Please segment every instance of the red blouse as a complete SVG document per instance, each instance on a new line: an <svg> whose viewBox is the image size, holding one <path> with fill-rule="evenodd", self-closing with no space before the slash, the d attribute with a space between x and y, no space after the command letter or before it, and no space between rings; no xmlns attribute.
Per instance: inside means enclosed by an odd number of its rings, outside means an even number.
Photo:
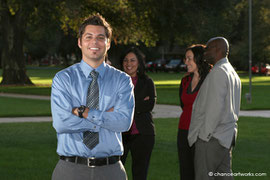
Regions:
<svg viewBox="0 0 270 180"><path fill-rule="evenodd" d="M135 134L139 134L139 132L136 126L135 120L133 119L132 125L130 129L130 134L134 135ZM138 80L138 76L135 77L130 77L132 78L132 82L135 88Z"/></svg>
<svg viewBox="0 0 270 180"><path fill-rule="evenodd" d="M194 102L199 90L201 83L201 82L198 83L196 87L192 92L191 83L193 76L193 74L192 74L182 78L180 87L179 91L180 95L180 100L181 106L183 111L180 117L179 125L178 128L181 129L188 130L190 125L192 109L193 102Z"/></svg>

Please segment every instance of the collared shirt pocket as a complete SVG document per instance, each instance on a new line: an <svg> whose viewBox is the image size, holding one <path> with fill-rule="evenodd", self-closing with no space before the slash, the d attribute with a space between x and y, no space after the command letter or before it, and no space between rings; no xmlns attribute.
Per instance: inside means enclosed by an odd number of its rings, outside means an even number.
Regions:
<svg viewBox="0 0 270 180"><path fill-rule="evenodd" d="M105 111L109 110L110 108L114 107L113 101L113 97L111 96L105 95L103 96L102 107L101 108Z"/></svg>

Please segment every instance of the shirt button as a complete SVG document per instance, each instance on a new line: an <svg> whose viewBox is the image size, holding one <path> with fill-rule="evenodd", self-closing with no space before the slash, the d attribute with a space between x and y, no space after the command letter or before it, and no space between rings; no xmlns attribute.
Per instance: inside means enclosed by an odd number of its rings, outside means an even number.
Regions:
<svg viewBox="0 0 270 180"><path fill-rule="evenodd" d="M96 128L96 126L93 127Z"/></svg>

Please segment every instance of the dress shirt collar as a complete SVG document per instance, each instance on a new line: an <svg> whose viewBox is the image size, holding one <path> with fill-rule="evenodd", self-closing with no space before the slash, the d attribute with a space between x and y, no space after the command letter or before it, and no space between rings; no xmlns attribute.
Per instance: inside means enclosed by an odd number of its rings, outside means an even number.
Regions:
<svg viewBox="0 0 270 180"><path fill-rule="evenodd" d="M91 71L94 70L94 68L93 68L89 65L83 60L81 60L80 65L81 68L83 73L84 74L86 78L88 78ZM103 62L100 66L95 69L96 70L99 74L99 76L103 79L105 73L106 67L107 66L105 62Z"/></svg>
<svg viewBox="0 0 270 180"><path fill-rule="evenodd" d="M225 57L221 59L213 66L216 67L222 65L220 64L228 63L229 62L227 57Z"/></svg>

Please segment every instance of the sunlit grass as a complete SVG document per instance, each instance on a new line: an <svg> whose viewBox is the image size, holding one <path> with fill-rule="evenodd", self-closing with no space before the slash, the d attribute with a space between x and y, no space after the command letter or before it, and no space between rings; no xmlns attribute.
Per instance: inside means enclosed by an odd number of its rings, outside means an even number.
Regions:
<svg viewBox="0 0 270 180"><path fill-rule="evenodd" d="M164 80L160 81L156 80L158 81L154 81L155 85L179 85L181 81L182 80Z"/></svg>
<svg viewBox="0 0 270 180"><path fill-rule="evenodd" d="M184 75L185 74L184 72L178 73L153 73L149 72L148 74L154 81L155 85L179 85L181 81L181 79ZM252 75L252 85L270 85L270 76L264 76ZM248 74L241 73L241 74L239 73L240 78L242 83L242 85L249 85L249 78Z"/></svg>
<svg viewBox="0 0 270 180"><path fill-rule="evenodd" d="M37 68L32 68L27 70L27 74L30 78L31 81L37 86L51 86L52 82L52 79L58 71L59 71L63 68L50 67L46 68L41 68L35 67ZM0 70L0 83L2 80L2 70Z"/></svg>
<svg viewBox="0 0 270 180"><path fill-rule="evenodd" d="M252 81L251 81L253 85L270 85L270 76L259 76L255 75L257 76L252 76ZM249 85L249 77L247 76L241 76L241 81L243 85Z"/></svg>
<svg viewBox="0 0 270 180"><path fill-rule="evenodd" d="M52 82L52 78L46 78L34 77L30 77L31 80L34 84L39 85L44 85L51 86Z"/></svg>
<svg viewBox="0 0 270 180"><path fill-rule="evenodd" d="M51 86L52 82L52 79L51 78L43 79L45 78L35 77L30 77L30 79L32 82L33 83L37 86ZM0 77L0 83L2 81L2 77Z"/></svg>
<svg viewBox="0 0 270 180"><path fill-rule="evenodd" d="M52 79L54 76L61 68L51 68L53 69L47 68L40 68L38 69L29 69L28 68L27 73L34 84L39 86L41 85L50 86L52 83ZM155 85L179 85L181 81L181 78L184 76L185 72L175 73L169 73L161 72L157 73L150 72L146 73L154 80ZM270 76L264 76L252 75L252 85L270 85ZM240 75L241 81L243 85L248 85L249 83L249 77L247 73L239 73ZM0 82L2 79L2 70L0 70Z"/></svg>
<svg viewBox="0 0 270 180"><path fill-rule="evenodd" d="M242 85L242 89L241 110L270 109L270 96L267 95L270 89L270 76L266 76L252 75L252 104L247 103L245 98L245 94L249 92L249 77L247 73L240 72L239 75L241 79ZM175 73L169 73L161 72L157 73L150 72L146 73L152 78L156 86L157 94L157 104L166 104L179 105L179 86L182 78L185 74L185 72ZM60 70L60 68L56 69L57 68L50 69L29 69L27 72L30 78L35 85L36 86L0 86L0 92L9 93L31 94L40 95L45 95L49 96L51 89L52 79L56 73Z"/></svg>

